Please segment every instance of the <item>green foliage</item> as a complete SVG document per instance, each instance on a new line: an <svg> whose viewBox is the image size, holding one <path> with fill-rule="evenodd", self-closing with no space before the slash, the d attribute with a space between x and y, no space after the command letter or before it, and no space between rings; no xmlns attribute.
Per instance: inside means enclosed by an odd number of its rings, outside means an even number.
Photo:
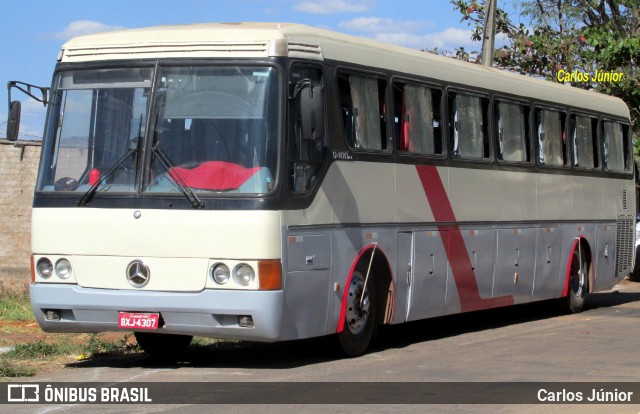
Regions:
<svg viewBox="0 0 640 414"><path fill-rule="evenodd" d="M15 292L4 289L0 289L0 320L30 321L34 319L34 317L27 292Z"/></svg>
<svg viewBox="0 0 640 414"><path fill-rule="evenodd" d="M92 334L84 344L74 341L70 341L68 337L59 337L56 341L48 342L41 340L16 345L9 351L0 356L0 362L5 363L9 360L35 360L46 359L59 356L77 355L82 359L92 356L107 354L114 354L122 352L139 351L138 347L130 345L128 342L129 335L125 335L121 341L108 341L101 338L96 334Z"/></svg>
<svg viewBox="0 0 640 414"><path fill-rule="evenodd" d="M89 338L89 340L83 348L83 353L93 355L111 353L116 351L119 347L119 345L112 342L109 342L101 339L95 334Z"/></svg>
<svg viewBox="0 0 640 414"><path fill-rule="evenodd" d="M0 353L0 378L33 377L37 371L35 367L43 361L52 361L60 357L75 356L75 359L80 360L104 354L116 354L141 351L138 346L130 344L128 340L130 335L126 335L120 340L116 341L103 339L96 334L90 335L84 343L78 340L83 336L60 334L54 336L48 341L38 340L15 345L8 352ZM0 321L33 321L34 319L27 291L17 292L5 289L0 286ZM13 324L9 323L5 329L12 329Z"/></svg>
<svg viewBox="0 0 640 414"><path fill-rule="evenodd" d="M635 143L635 154L640 153L640 72L637 67L640 60L640 3L636 0L530 0L519 3L519 13L531 21L531 26L527 27L521 23L517 26L512 23L509 15L499 8L497 12L496 32L505 35L509 41L508 45L495 51L494 65L557 82L560 70L593 74L597 71L616 71L624 74L621 82L571 82L572 86L594 90L621 98L630 107ZM461 15L461 21L466 21L473 29L472 39L481 40L485 18L485 1L473 0L450 0ZM456 58L476 62L477 54L457 53Z"/></svg>
<svg viewBox="0 0 640 414"><path fill-rule="evenodd" d="M140 349L136 346L133 346L128 343L128 339L130 335L126 335L119 341L114 342L101 339L97 334L93 334L85 345L81 348L81 354L86 355L115 354L114 353L131 351Z"/></svg>
<svg viewBox="0 0 640 414"><path fill-rule="evenodd" d="M84 360L88 358L108 354L115 354L119 355L130 352L137 352L141 351L138 346L129 344L128 339L130 335L126 335L119 341L109 341L101 338L96 334L92 334L85 343L80 343L77 337L73 338L66 336L57 336L53 341L47 342L41 340L15 345L10 351L0 354L0 378L30 377L36 375L37 369L33 367L44 361L54 361L60 357L73 357L77 360Z"/></svg>
<svg viewBox="0 0 640 414"><path fill-rule="evenodd" d="M12 348L10 351L5 354L6 358L25 359L36 359L62 355L66 355L69 350L68 344L52 344L38 339L37 341L29 343L19 344Z"/></svg>
<svg viewBox="0 0 640 414"><path fill-rule="evenodd" d="M5 359L0 359L0 378L31 377L35 375L36 371L34 368L18 366L12 363Z"/></svg>

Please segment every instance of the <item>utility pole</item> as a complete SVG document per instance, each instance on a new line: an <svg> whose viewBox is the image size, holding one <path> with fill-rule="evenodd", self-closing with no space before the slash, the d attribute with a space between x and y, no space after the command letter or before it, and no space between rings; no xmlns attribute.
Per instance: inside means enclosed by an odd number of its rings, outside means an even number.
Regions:
<svg viewBox="0 0 640 414"><path fill-rule="evenodd" d="M485 27L484 27L482 51L481 63L482 65L491 67L493 63L495 32L496 8L496 0L486 0Z"/></svg>

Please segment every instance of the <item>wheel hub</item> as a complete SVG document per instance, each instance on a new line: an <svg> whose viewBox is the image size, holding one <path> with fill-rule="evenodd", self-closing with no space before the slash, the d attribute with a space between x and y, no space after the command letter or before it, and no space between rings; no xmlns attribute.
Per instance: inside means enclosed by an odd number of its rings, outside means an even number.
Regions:
<svg viewBox="0 0 640 414"><path fill-rule="evenodd" d="M574 289L576 296L581 296L585 285L586 276L584 272L582 271L578 271L577 276L575 279L574 284L575 284Z"/></svg>
<svg viewBox="0 0 640 414"><path fill-rule="evenodd" d="M362 331L365 327L369 318L370 300L368 290L364 290L364 281L359 277L354 277L350 284L348 292L348 300L346 314L347 325L352 333L357 334Z"/></svg>

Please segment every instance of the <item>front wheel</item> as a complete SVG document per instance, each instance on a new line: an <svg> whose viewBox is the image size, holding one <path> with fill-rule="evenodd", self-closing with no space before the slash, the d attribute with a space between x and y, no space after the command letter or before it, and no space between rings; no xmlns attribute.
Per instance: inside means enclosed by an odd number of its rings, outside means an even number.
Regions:
<svg viewBox="0 0 640 414"><path fill-rule="evenodd" d="M344 326L343 330L337 335L341 346L346 355L353 357L361 355L365 353L374 335L376 326L376 317L375 286L372 280L367 281L365 290L365 279L359 271L355 271L348 287L346 308Z"/></svg>
<svg viewBox="0 0 640 414"><path fill-rule="evenodd" d="M163 334L146 332L133 332L136 340L144 352L155 358L165 360L174 360L178 358L180 354L184 352L189 346L192 340L192 336L182 335Z"/></svg>

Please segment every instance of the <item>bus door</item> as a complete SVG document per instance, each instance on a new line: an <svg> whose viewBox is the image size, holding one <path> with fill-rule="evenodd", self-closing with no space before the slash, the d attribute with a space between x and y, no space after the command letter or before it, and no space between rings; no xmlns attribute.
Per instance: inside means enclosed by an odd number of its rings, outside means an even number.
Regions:
<svg viewBox="0 0 640 414"><path fill-rule="evenodd" d="M406 275L408 290L406 321L416 320L443 315L445 305L448 269L447 257L445 247L448 237L448 231L425 230L411 232L401 233L399 237L399 263L406 271L399 275Z"/></svg>

